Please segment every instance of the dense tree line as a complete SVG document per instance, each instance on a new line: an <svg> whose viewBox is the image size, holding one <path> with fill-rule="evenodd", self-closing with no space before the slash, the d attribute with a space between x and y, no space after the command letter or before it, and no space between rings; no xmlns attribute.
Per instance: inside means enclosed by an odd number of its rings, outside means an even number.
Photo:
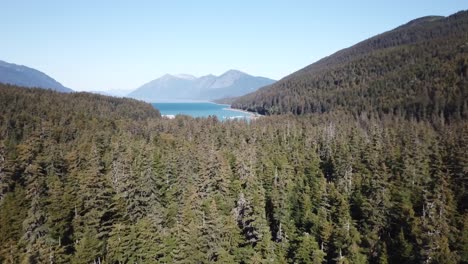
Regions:
<svg viewBox="0 0 468 264"><path fill-rule="evenodd" d="M323 113L338 110L343 110L358 116L363 113L382 115L391 114L410 119L429 120L434 118L455 119L467 119L468 112L468 11L462 11L446 18L438 17L428 17L419 19L385 33L381 34L338 52L251 94L241 97L234 101L233 107L257 112L268 115L290 113L300 115L310 113Z"/></svg>
<svg viewBox="0 0 468 264"><path fill-rule="evenodd" d="M465 119L450 122L409 120L396 115L354 114L337 110L329 113L300 116L288 115L265 117L250 121L218 121L215 117L196 119L180 116L172 120L162 118L150 105L132 100L85 94L62 94L49 91L0 85L0 263L468 263L468 214L467 210L468 124Z"/></svg>

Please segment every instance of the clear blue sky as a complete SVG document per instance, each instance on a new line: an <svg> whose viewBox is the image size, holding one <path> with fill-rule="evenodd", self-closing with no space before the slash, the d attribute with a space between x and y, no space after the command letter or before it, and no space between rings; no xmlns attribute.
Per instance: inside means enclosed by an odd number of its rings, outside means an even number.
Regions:
<svg viewBox="0 0 468 264"><path fill-rule="evenodd" d="M198 76L212 73L218 75L229 69L238 69L252 74L278 79L334 52L377 34L394 28L415 18L428 15L448 15L468 8L468 0L408 0L322 1L306 0L302 1L245 0L196 0L141 1L81 0L72 1L60 0L0 0L1 23L0 28L0 60L29 66L45 72L66 86L76 90L133 89L166 73L188 73Z"/></svg>

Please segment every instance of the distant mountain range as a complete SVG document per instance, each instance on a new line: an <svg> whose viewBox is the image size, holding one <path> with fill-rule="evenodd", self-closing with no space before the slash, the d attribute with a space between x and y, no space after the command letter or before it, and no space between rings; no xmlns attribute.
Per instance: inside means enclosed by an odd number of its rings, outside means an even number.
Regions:
<svg viewBox="0 0 468 264"><path fill-rule="evenodd" d="M203 76L198 78L194 76L186 74L176 75L171 75L167 74L140 87L127 95L129 97L142 100L149 102L166 101L201 100L210 100L228 97L234 97L253 92L262 87L274 83L274 80L263 77L252 76L237 70L230 70L220 76L210 75Z"/></svg>
<svg viewBox="0 0 468 264"><path fill-rule="evenodd" d="M44 73L35 69L20 65L5 62L0 60L0 83L12 84L14 85L26 87L35 87L40 88L49 89L61 92L73 92L73 90L69 88L63 86L63 85Z"/></svg>
<svg viewBox="0 0 468 264"><path fill-rule="evenodd" d="M90 92L104 95L120 97L129 97L149 102L168 101L186 101L209 100L238 97L255 91L260 88L271 84L276 81L263 77L257 77L235 70L230 70L220 76L210 75L203 76L198 78L189 74L171 75L167 74L144 85L131 92L124 90L92 91ZM26 66L10 63L0 60L0 83L11 84L24 87L49 89L61 92L73 92L73 90L64 86L51 77L44 73L35 69Z"/></svg>

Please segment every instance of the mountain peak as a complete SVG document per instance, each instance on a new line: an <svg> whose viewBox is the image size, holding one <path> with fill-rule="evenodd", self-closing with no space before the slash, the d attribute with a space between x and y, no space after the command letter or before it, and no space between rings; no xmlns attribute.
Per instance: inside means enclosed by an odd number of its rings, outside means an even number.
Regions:
<svg viewBox="0 0 468 264"><path fill-rule="evenodd" d="M220 76L220 77L222 76L229 75L234 76L249 75L241 71L233 69L232 69L230 70L229 70Z"/></svg>
<svg viewBox="0 0 468 264"><path fill-rule="evenodd" d="M198 78L192 75L186 74L171 75L167 74L142 86L129 94L127 95L133 98L146 100L150 102L163 101L198 100L209 100L243 95L256 90L261 87L271 84L274 80L261 77L255 77L237 70L230 70L219 76L211 75L202 76Z"/></svg>
<svg viewBox="0 0 468 264"><path fill-rule="evenodd" d="M406 27L410 27L422 24L429 22L432 22L445 18L444 16L424 16L426 17L421 17L410 21L403 25L397 28L398 29L404 28Z"/></svg>
<svg viewBox="0 0 468 264"><path fill-rule="evenodd" d="M174 76L181 79L192 80L198 79L194 76L189 74L177 74L179 75L176 75Z"/></svg>
<svg viewBox="0 0 468 264"><path fill-rule="evenodd" d="M162 79L171 79L176 78L176 77L170 74L165 74L163 75L157 79L155 80Z"/></svg>

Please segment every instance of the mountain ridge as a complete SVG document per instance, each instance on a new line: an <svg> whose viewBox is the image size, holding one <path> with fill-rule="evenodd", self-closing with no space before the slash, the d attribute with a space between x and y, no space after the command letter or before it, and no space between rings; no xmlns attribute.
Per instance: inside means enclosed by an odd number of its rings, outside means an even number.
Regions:
<svg viewBox="0 0 468 264"><path fill-rule="evenodd" d="M187 74L178 74L176 75L166 74L141 86L127 95L129 97L150 102L163 101L198 100L212 100L227 97L239 96L254 91L263 86L273 83L275 81L265 77L253 76L238 70L229 70L218 76L210 74L198 77Z"/></svg>
<svg viewBox="0 0 468 264"><path fill-rule="evenodd" d="M64 86L60 83L54 79L43 72L33 68L27 66L10 63L0 60L0 83L10 84L32 88L34 87L53 90L61 92L73 92L73 90Z"/></svg>
<svg viewBox="0 0 468 264"><path fill-rule="evenodd" d="M377 35L334 53L287 76L273 84L241 97L233 102L233 107L263 114L294 114L321 113L339 109L358 115L364 112L377 114L396 113L407 118L423 119L442 115L447 118L468 114L465 105L467 104L466 71L468 62L468 11L462 11L443 18L433 16L416 19L394 29Z"/></svg>

